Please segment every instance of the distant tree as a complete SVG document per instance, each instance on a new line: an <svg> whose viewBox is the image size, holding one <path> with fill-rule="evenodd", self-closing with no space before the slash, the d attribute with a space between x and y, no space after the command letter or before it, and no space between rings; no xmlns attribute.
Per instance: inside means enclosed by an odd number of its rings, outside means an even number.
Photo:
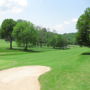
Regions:
<svg viewBox="0 0 90 90"><path fill-rule="evenodd" d="M57 40L57 34L53 33L52 34L50 42L50 45L54 48L56 48Z"/></svg>
<svg viewBox="0 0 90 90"><path fill-rule="evenodd" d="M13 29L16 24L16 22L12 19L6 19L2 22L1 29L1 36L6 40L10 42L10 49L12 49L12 43L13 39L12 35Z"/></svg>
<svg viewBox="0 0 90 90"><path fill-rule="evenodd" d="M85 14L82 14L79 18L77 22L76 28L78 29L77 38L78 44L81 46L85 46L90 47L90 8L87 8L84 13Z"/></svg>
<svg viewBox="0 0 90 90"><path fill-rule="evenodd" d="M63 49L67 47L68 43L66 38L65 38L61 35L57 35L57 38L56 47L60 48L64 48Z"/></svg>
<svg viewBox="0 0 90 90"><path fill-rule="evenodd" d="M76 37L76 33L66 33L62 35L64 36L62 37L66 38L69 45L76 45L77 44Z"/></svg>
<svg viewBox="0 0 90 90"><path fill-rule="evenodd" d="M38 45L41 47L46 44L47 44L47 29L45 28L38 27Z"/></svg>
<svg viewBox="0 0 90 90"><path fill-rule="evenodd" d="M14 28L13 35L15 37L16 41L17 42L23 45L25 50L27 50L30 44L34 44L36 41L36 35L37 37L35 27L31 22L23 21L22 22L18 22Z"/></svg>
<svg viewBox="0 0 90 90"><path fill-rule="evenodd" d="M49 46L53 46L54 44L55 39L54 38L54 33L49 31L48 31L46 36L47 40L46 38L47 42L46 40L47 44L48 48Z"/></svg>

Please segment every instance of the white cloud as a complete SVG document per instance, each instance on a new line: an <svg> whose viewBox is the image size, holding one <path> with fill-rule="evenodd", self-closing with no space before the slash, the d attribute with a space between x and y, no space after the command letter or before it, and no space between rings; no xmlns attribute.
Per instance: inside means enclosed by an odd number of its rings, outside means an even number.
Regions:
<svg viewBox="0 0 90 90"><path fill-rule="evenodd" d="M73 18L72 21L74 23L76 23L78 20L78 18Z"/></svg>
<svg viewBox="0 0 90 90"><path fill-rule="evenodd" d="M77 18L73 18L73 19L66 21L66 20L61 24L52 26L51 28L50 26L51 31L55 30L59 33L63 33L76 32L75 26L78 19Z"/></svg>
<svg viewBox="0 0 90 90"><path fill-rule="evenodd" d="M51 27L51 29L56 30L63 29L63 24L59 24L61 25L56 25Z"/></svg>
<svg viewBox="0 0 90 90"><path fill-rule="evenodd" d="M12 14L13 13L20 13L24 10L22 8L14 7L11 9Z"/></svg>
<svg viewBox="0 0 90 90"><path fill-rule="evenodd" d="M21 6L26 7L28 3L27 4L27 0L9 0L14 2Z"/></svg>
<svg viewBox="0 0 90 90"><path fill-rule="evenodd" d="M61 33L62 31L63 29L64 31L64 25L62 24L58 24L60 25L56 25L49 27L50 31L56 31L57 33Z"/></svg>
<svg viewBox="0 0 90 90"><path fill-rule="evenodd" d="M67 25L71 23L68 21L64 21L64 25L65 24Z"/></svg>
<svg viewBox="0 0 90 90"><path fill-rule="evenodd" d="M26 0L0 0L0 12L3 13L8 13L6 12L13 13L19 13L23 11L27 6L28 5L28 1Z"/></svg>

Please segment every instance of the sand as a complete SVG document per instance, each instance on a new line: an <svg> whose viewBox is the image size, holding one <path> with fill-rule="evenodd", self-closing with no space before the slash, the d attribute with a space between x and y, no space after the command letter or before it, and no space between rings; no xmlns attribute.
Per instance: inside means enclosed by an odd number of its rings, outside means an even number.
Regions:
<svg viewBox="0 0 90 90"><path fill-rule="evenodd" d="M42 66L26 66L22 67L19 67L6 70L0 71L0 90L40 90L40 84L38 78L43 74L51 70L50 67Z"/></svg>

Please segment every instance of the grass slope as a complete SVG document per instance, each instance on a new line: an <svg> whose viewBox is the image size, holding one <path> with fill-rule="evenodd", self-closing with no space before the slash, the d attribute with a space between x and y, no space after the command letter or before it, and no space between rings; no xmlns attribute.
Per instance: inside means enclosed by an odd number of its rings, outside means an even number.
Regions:
<svg viewBox="0 0 90 90"><path fill-rule="evenodd" d="M75 47L71 49L65 50L57 50L46 48L35 48L32 50L36 50L39 52L25 52L17 50L10 50L5 48L8 48L8 43L7 43L2 40L0 40L0 70L13 67L29 65L41 65L50 66L52 69L52 71L47 73L44 75L40 77L40 81L42 88L41 86L41 90L90 90L90 50L89 48L85 48ZM15 43L14 42L14 47L16 47Z"/></svg>

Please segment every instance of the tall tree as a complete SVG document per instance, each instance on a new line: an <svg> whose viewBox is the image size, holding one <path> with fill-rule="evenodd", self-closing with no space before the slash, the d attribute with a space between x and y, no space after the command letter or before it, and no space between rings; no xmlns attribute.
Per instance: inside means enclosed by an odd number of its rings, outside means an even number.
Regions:
<svg viewBox="0 0 90 90"><path fill-rule="evenodd" d="M12 49L12 43L13 39L12 35L13 29L16 24L16 22L12 19L6 19L2 22L1 29L1 33L5 40L9 41L10 43L10 49Z"/></svg>
<svg viewBox="0 0 90 90"><path fill-rule="evenodd" d="M14 28L13 35L18 43L22 44L23 45L25 50L27 50L30 44L34 44L36 41L36 35L37 37L36 32L34 25L30 22L24 21L21 22L18 22Z"/></svg>
<svg viewBox="0 0 90 90"><path fill-rule="evenodd" d="M78 30L77 37L78 44L81 46L85 46L90 47L90 8L87 8L84 13L85 14L82 14L79 18L76 26Z"/></svg>
<svg viewBox="0 0 90 90"><path fill-rule="evenodd" d="M40 47L41 47L47 43L47 30L48 29L39 27L37 28L38 30L38 43Z"/></svg>

